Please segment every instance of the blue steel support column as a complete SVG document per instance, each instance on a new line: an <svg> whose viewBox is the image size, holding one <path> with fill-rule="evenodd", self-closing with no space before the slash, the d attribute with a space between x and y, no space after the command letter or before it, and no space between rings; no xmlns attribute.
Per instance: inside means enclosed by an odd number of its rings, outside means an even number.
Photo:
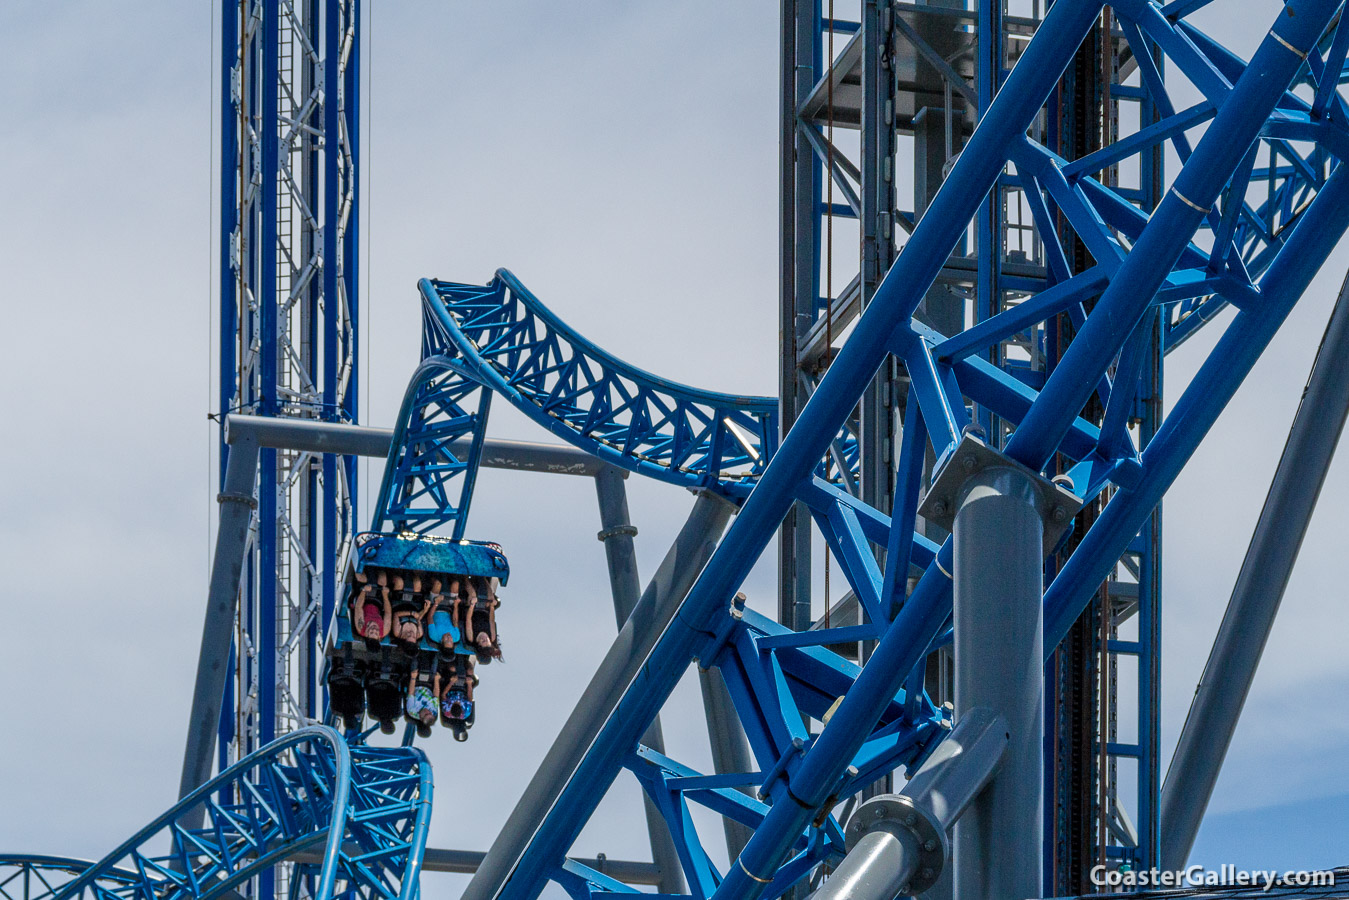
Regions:
<svg viewBox="0 0 1349 900"><path fill-rule="evenodd" d="M321 466L322 486L322 539L325 565L322 570L320 628L327 631L336 599L338 579L339 509L337 490L337 462L331 454L323 454ZM339 155L336 146L326 146L323 158L323 213L326 226L323 230L323 258L331 262L323 269L323 294L330 304L336 304L338 295L338 237L336 223L338 204ZM323 67L324 100L323 113L323 130L325 137L337 135L339 127L339 108L340 0L324 0L323 35L324 56ZM323 327L322 417L329 421L341 421L337 394L339 337L336 315L325 316ZM327 709L327 687L325 683L320 688L321 708ZM348 456L347 467L352 466L354 459Z"/></svg>
<svg viewBox="0 0 1349 900"><path fill-rule="evenodd" d="M750 497L721 546L581 764L511 871L478 874L465 894L466 900L537 897L552 867L558 865L648 723L671 692L714 621L770 540L794 499L797 488L809 476L888 352L891 337L913 312L1004 165L1005 151L1028 127L1102 7L1093 2L1055 4L914 233ZM793 795L776 802L718 891L719 896L751 900L763 891L762 873L772 870L833 787L831 774L851 757L867 730L856 726L888 702L946 618L944 577L932 567L879 644L872 659L800 765L793 784ZM941 551L949 571L950 548Z"/></svg>
<svg viewBox="0 0 1349 900"><path fill-rule="evenodd" d="M351 47L348 52L343 82L342 108L350 155L349 182L350 208L343 240L342 257L347 286L348 314L350 322L351 368L342 402L353 423L359 422L360 346L360 258L361 164L360 67L363 50L361 0L347 0ZM348 490L351 510L356 510L358 501L358 484L355 464L347 468Z"/></svg>
<svg viewBox="0 0 1349 900"><path fill-rule="evenodd" d="M280 0L264 0L262 25L261 138L261 217L260 262L254 289L259 311L260 397L258 412L265 417L277 415L277 274L279 142L279 80ZM276 716L278 580L283 577L277 566L278 467L276 450L268 448L260 452L258 533L258 566L252 639L257 673L257 703L255 709L255 747L267 746L276 738ZM268 869L258 875L258 893L263 898L276 894L276 870Z"/></svg>
<svg viewBox="0 0 1349 900"><path fill-rule="evenodd" d="M277 415L277 273L279 142L279 0L265 0L262 24L262 157L260 270L255 287L260 319L260 415ZM259 555L256 632L252 635L258 672L256 722L257 746L269 744L276 736L276 716L278 580L282 575L277 566L277 452L266 448L260 455L258 539ZM267 885L262 886L264 894L272 893Z"/></svg>
<svg viewBox="0 0 1349 900"><path fill-rule="evenodd" d="M233 73L239 62L239 9L232 4L224 4L221 17L220 128L219 292L220 300L218 327L219 355L217 416L221 425L233 401L238 367L236 351L238 320L237 276L234 263L234 238L239 228L238 210L239 144L237 130L239 119L232 97ZM228 747L233 737L233 700L230 680L227 674L222 704L218 712L217 733L217 765L221 772L228 766ZM217 482L223 489L229 453L222 426L217 444L219 463ZM232 649L227 672L235 670L237 653Z"/></svg>

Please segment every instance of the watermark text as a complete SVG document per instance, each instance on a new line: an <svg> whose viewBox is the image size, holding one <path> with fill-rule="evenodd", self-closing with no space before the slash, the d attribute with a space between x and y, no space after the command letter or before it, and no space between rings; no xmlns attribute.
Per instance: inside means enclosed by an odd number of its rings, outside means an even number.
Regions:
<svg viewBox="0 0 1349 900"><path fill-rule="evenodd" d="M1206 886L1236 886L1255 887L1266 892L1276 887L1335 886L1335 872L1325 870L1258 870L1238 869L1235 865L1225 864L1216 869L1210 869L1200 865L1193 865L1183 869L1168 869L1122 870L1102 865L1093 866L1090 875L1093 885L1130 890L1141 888L1182 888Z"/></svg>

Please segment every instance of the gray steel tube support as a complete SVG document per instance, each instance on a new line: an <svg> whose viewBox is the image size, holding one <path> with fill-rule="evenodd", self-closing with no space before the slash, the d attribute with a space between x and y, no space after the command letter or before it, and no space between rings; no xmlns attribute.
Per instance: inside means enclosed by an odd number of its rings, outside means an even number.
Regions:
<svg viewBox="0 0 1349 900"><path fill-rule="evenodd" d="M699 667L698 672L715 774L755 771L745 733L720 670ZM729 860L736 860L753 832L750 827L729 817L722 817Z"/></svg>
<svg viewBox="0 0 1349 900"><path fill-rule="evenodd" d="M309 452L378 457L388 457L394 431L388 429L308 420L236 415L226 416L226 443L232 443L236 435L245 431L254 435L260 446ZM590 476L612 466L578 448L564 445L488 438L484 442L481 463L484 467ZM463 439L452 444L453 451L464 454L471 441Z"/></svg>
<svg viewBox="0 0 1349 900"><path fill-rule="evenodd" d="M923 893L939 879L950 853L946 833L997 771L1008 742L1006 720L986 709L970 709L899 794L879 795L862 804L850 819L847 828L848 854L810 900L892 900L897 896Z"/></svg>
<svg viewBox="0 0 1349 900"><path fill-rule="evenodd" d="M1193 699L1162 792L1160 806L1161 866L1169 868L1184 867L1215 785L1349 413L1349 281L1347 277L1332 312L1282 454L1207 663Z"/></svg>
<svg viewBox="0 0 1349 900"><path fill-rule="evenodd" d="M620 631L638 603L641 589L635 552L634 539L638 529L631 523L624 481L627 474L614 466L606 466L594 476L601 522L598 538L604 545L617 625ZM659 872L657 887L662 894L683 894L686 888L677 850L666 823L652 799L643 792L643 803L653 861ZM665 753L661 722L658 715L644 734L641 742L658 752Z"/></svg>
<svg viewBox="0 0 1349 900"><path fill-rule="evenodd" d="M474 896L473 884L497 885L504 882L595 739L706 564L734 510L730 503L712 494L702 493L663 561L532 778L480 866L464 896Z"/></svg>
<svg viewBox="0 0 1349 900"><path fill-rule="evenodd" d="M969 477L960 495L953 530L954 553L955 705L957 722L980 706L1006 719L1008 743L998 776L974 801L955 829L954 876L956 900L1023 900L1042 896L1043 772L1042 754L1043 522L1037 486L1031 474L1011 467L991 467Z"/></svg>
<svg viewBox="0 0 1349 900"><path fill-rule="evenodd" d="M646 862L603 858L582 858L577 860L581 864L626 883L655 886L659 884L660 874L655 864ZM433 848L426 848L423 852L421 871L456 874L474 874L486 855L484 851ZM296 854L289 859L300 864L319 864L323 861L324 847L313 847ZM362 854L363 850L359 844L352 843L345 845L344 850L354 856Z"/></svg>
<svg viewBox="0 0 1349 900"><path fill-rule="evenodd" d="M230 446L223 489L218 496L219 520L187 737L180 783L180 797L185 796L209 779L213 770L214 745L219 724L245 551L251 517L257 506L255 498L260 443L247 431L236 435ZM189 812L189 828L200 824L204 809Z"/></svg>

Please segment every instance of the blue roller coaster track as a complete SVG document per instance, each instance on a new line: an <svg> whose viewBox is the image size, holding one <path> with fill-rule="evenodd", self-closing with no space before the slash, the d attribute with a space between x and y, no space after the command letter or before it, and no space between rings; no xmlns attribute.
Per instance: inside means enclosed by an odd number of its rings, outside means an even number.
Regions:
<svg viewBox="0 0 1349 900"><path fill-rule="evenodd" d="M318 849L320 862L297 864L288 875L290 896L409 900L417 895L420 864L431 813L432 774L423 754L417 749L352 746L331 728L309 727L289 733L231 767L177 803L99 861L92 863L41 856L0 856L0 892L17 900L158 900L236 896L231 889L258 875L265 887L274 887L276 864ZM184 824L204 806L205 826Z"/></svg>
<svg viewBox="0 0 1349 900"><path fill-rule="evenodd" d="M1204 0L1123 0L1111 6L1160 118L1131 136L1076 160L1064 160L1027 134L1102 6L1089 0L1060 0L1050 10L794 426L780 443L776 400L693 389L655 376L611 356L570 329L505 269L484 286L423 280L423 355L403 402L372 529L464 534L492 398L499 395L557 436L617 466L676 485L718 493L742 508L711 561L543 819L526 831L498 839L465 896L473 900L533 900L550 880L579 900L638 890L567 856L618 773L630 770L667 821L692 897L743 900L780 896L818 865L844 852L838 803L885 773L921 762L948 731L949 719L923 691L922 660L950 638L952 548L914 532L925 454L946 460L970 429L970 406L992 412L1007 430L995 440L1009 457L1037 473L1065 460L1077 499L1110 498L1045 593L1045 647L1052 648L1129 546L1349 225L1349 109L1341 97L1349 28L1335 0L1291 0L1249 61L1238 58L1187 21ZM55 857L0 856L0 893L15 900L70 900L77 897L214 900L255 876L267 896L278 886L276 863L299 858L282 886L293 896L409 899L416 895L432 795L431 770L419 750L350 744L329 728L306 728L284 736L223 771L95 864ZM1047 278L1019 285L1025 299L957 334L940 334L912 318L992 186L1018 184L1046 249ZM736 593L793 502L807 505L863 610L861 624L795 633L746 607ZM752 770L706 774L640 742L681 676L694 664L721 671L754 754ZM915 401L904 423L892 517L856 497L856 407L869 381L890 355L902 361ZM1229 306L1236 311L1151 441L1140 447L1128 428L1152 328L1160 326L1168 352ZM996 360L988 348L1065 313L1077 333L1053 371L1038 374ZM1174 150L1182 167L1155 210L1096 175L1160 146ZM694 825L694 804L746 825L754 834L728 870L719 872ZM1200 101L1178 111L1161 76L1163 57L1199 90ZM877 643L862 667L826 648L861 639ZM1092 263L1078 272L1069 261L1072 239L1086 247ZM1078 415L1093 396L1105 411L1098 427ZM813 735L802 717L828 722ZM187 824L204 807L206 825Z"/></svg>
<svg viewBox="0 0 1349 900"><path fill-rule="evenodd" d="M778 447L778 406L776 398L728 394L694 388L656 376L610 355L565 324L510 272L502 268L485 287L424 279L418 284L423 306L422 361L408 388L398 417L394 454L380 490L380 508L372 527L427 531L453 523L455 537L463 536L492 395L500 395L543 427L572 444L618 467L686 488L713 491L738 504L746 498ZM850 420L840 429L819 466L825 480L852 485L857 467L856 423Z"/></svg>

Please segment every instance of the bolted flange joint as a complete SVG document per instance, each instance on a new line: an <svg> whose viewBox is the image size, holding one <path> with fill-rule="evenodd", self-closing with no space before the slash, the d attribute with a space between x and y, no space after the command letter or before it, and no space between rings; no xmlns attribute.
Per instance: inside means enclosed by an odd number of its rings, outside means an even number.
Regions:
<svg viewBox="0 0 1349 900"><path fill-rule="evenodd" d="M917 860L910 881L899 889L902 895L912 896L923 893L936 883L950 855L949 843L944 828L934 815L903 794L888 794L875 797L862 804L849 819L845 831L846 848L851 851L864 836L879 831L885 831L916 852Z"/></svg>

